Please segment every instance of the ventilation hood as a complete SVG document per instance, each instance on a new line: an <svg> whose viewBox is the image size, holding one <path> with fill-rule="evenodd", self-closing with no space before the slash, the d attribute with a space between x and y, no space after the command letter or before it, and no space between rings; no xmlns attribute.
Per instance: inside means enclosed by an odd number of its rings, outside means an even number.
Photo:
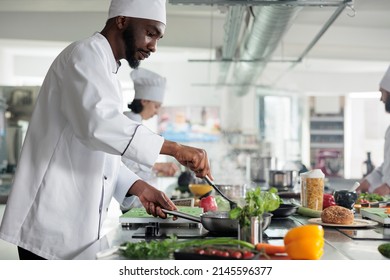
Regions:
<svg viewBox="0 0 390 280"><path fill-rule="evenodd" d="M218 59L220 62L218 80L218 85L233 84L229 89L237 96L242 96L246 95L256 82L272 58L275 51L280 44L283 37L290 27L294 24L294 20L302 9L306 7L335 7L335 11L331 16L323 25L321 29L299 56L291 60L281 62L291 63L290 69L302 60L341 13L347 5L351 5L353 0L257 0L246 0L242 1L236 0L169 0L171 4L217 5L227 7L227 12L224 27L224 38L220 56ZM229 78L229 73L233 73L232 78Z"/></svg>

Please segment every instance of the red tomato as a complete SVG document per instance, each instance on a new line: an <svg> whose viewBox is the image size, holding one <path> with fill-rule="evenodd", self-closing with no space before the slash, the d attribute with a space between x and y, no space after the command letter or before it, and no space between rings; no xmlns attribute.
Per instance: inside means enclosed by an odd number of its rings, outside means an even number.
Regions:
<svg viewBox="0 0 390 280"><path fill-rule="evenodd" d="M254 253L249 251L244 251L243 254L243 259L249 259L254 257Z"/></svg>
<svg viewBox="0 0 390 280"><path fill-rule="evenodd" d="M201 248L199 248L195 250L196 253L201 255L205 254L205 250Z"/></svg>
<svg viewBox="0 0 390 280"><path fill-rule="evenodd" d="M216 255L222 257L229 257L229 252L222 250L217 250L215 254Z"/></svg>
<svg viewBox="0 0 390 280"><path fill-rule="evenodd" d="M241 259L242 257L242 253L239 251L234 251L230 253L230 255L232 258Z"/></svg>
<svg viewBox="0 0 390 280"><path fill-rule="evenodd" d="M204 209L204 212L213 211L217 211L218 209L218 207L215 198L212 196L209 196L202 198L199 203L199 206Z"/></svg>
<svg viewBox="0 0 390 280"><path fill-rule="evenodd" d="M216 250L212 248L209 248L205 250L205 254L210 255L215 255L217 251L218 250Z"/></svg>

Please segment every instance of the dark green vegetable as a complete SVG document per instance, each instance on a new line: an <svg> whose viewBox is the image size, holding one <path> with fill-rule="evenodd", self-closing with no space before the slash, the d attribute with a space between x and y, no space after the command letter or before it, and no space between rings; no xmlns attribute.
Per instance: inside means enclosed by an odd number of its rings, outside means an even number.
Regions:
<svg viewBox="0 0 390 280"><path fill-rule="evenodd" d="M387 258L390 258L390 243L386 243L382 244L378 246L378 250L381 254Z"/></svg>
<svg viewBox="0 0 390 280"><path fill-rule="evenodd" d="M357 200L361 200L363 199L367 200L371 202L376 201L384 201L384 197L378 194L372 193L361 193L358 198Z"/></svg>
<svg viewBox="0 0 390 280"><path fill-rule="evenodd" d="M253 217L262 215L264 213L273 211L279 207L280 203L280 198L277 194L277 188L272 188L268 191L261 191L260 187L259 187L247 192L245 200L247 204L241 208L239 206L231 210L229 213L231 219L238 219L241 226L250 226L250 218Z"/></svg>
<svg viewBox="0 0 390 280"><path fill-rule="evenodd" d="M163 240L152 240L148 242L144 240L139 242L134 243L130 242L123 244L126 248L122 252L125 257L132 259L169 259L174 251L178 249L195 246L218 245L225 245L234 246L234 245L251 249L254 249L254 245L248 242L227 237L214 238L206 239L200 239L180 241L175 237L171 237Z"/></svg>

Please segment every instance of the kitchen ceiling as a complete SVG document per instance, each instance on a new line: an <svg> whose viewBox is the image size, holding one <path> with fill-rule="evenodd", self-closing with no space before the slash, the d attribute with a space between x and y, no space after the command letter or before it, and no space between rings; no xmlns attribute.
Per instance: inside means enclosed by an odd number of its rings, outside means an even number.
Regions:
<svg viewBox="0 0 390 280"><path fill-rule="evenodd" d="M336 9L333 7L304 7L296 16L291 26L277 45L273 53L273 62L268 63L266 68L251 85L272 86L300 91L319 92L327 92L334 89L334 81L339 80L343 81L336 90L342 92L347 91L376 89L378 81L390 60L390 0L354 0L352 8L346 8L307 54L301 63L295 64L287 61L300 55ZM59 41L65 42L72 41L85 37L102 28L106 17L109 0L0 0L0 39ZM212 68L209 73L212 77L194 79L190 82L199 86L235 86L237 72L224 73L226 79L221 83L221 63L216 61L220 57L222 46L227 43L224 36L225 20L228 13L226 6L210 5L174 5L170 3L167 6L167 18L168 22L166 34L159 44L160 49L157 55L161 58L166 55L168 63L172 58L172 53L183 55L182 60L186 60L189 68ZM368 82L360 82L364 76ZM173 0L169 2L180 2L180 0ZM214 1L219 3L228 1Z"/></svg>

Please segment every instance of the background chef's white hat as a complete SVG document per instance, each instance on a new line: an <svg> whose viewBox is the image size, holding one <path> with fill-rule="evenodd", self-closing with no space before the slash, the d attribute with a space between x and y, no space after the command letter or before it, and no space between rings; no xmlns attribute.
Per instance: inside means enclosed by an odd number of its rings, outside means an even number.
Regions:
<svg viewBox="0 0 390 280"><path fill-rule="evenodd" d="M162 103L164 98L165 91L166 85L166 79L158 74L143 68L139 68L132 71L130 75L134 83L135 94L134 99L142 99L154 101Z"/></svg>
<svg viewBox="0 0 390 280"><path fill-rule="evenodd" d="M382 88L387 91L390 92L390 65L389 68L387 70L380 83L380 88Z"/></svg>
<svg viewBox="0 0 390 280"><path fill-rule="evenodd" d="M109 9L109 19L114 17L121 16L149 19L158 21L166 24L166 0L112 0Z"/></svg>

